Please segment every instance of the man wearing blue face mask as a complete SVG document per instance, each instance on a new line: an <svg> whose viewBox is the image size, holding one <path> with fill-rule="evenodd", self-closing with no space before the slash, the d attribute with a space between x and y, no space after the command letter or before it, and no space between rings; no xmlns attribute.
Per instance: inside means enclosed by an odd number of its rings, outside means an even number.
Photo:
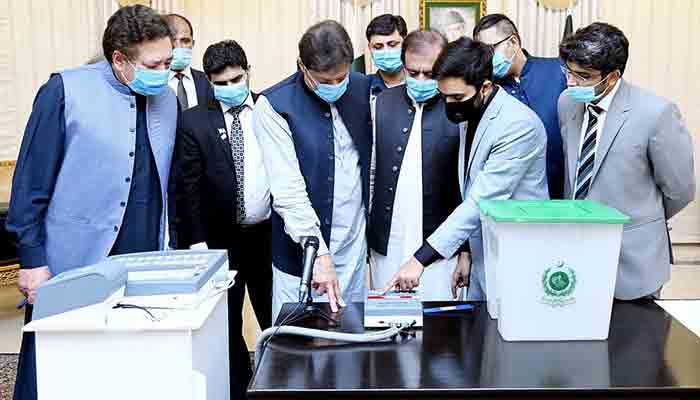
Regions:
<svg viewBox="0 0 700 400"><path fill-rule="evenodd" d="M178 14L169 14L167 18L173 34L173 59L170 67L171 71L168 83L170 87L177 96L181 109L185 110L206 102L210 95L211 87L205 73L191 67L192 55L193 48L195 44L193 28L189 20L183 16Z"/></svg>
<svg viewBox="0 0 700 400"><path fill-rule="evenodd" d="M423 242L461 202L457 171L459 144L459 126L446 118L444 101L438 92L437 82L432 77L433 64L448 42L438 31L413 31L405 38L402 48L402 61L405 66L407 84L386 90L377 98L375 126L375 175L370 218L369 245L371 252L370 274L373 289L381 289L421 246ZM451 290L452 275L458 262L469 263L469 252L461 251L458 255L437 261L424 275L419 288L421 299L429 301L448 301L457 297L456 290Z"/></svg>
<svg viewBox="0 0 700 400"><path fill-rule="evenodd" d="M366 228L369 193L369 172L372 141L368 78L364 75L349 72L353 57L353 48L348 34L338 22L327 20L314 25L305 32L299 43L298 71L261 94L254 112L254 129L262 148L273 200L272 224L273 260L273 320L285 302L297 302L302 266L303 237L314 236L319 239L320 245L313 273L313 285L317 293L327 298L334 313L348 301L363 301L365 293L366 241Z"/></svg>
<svg viewBox="0 0 700 400"><path fill-rule="evenodd" d="M547 154L547 165L548 185L551 198L560 200L563 196L564 174L564 163L561 138L557 115L557 101L561 93L566 87L566 80L561 70L561 62L556 58L533 57L522 46L522 42L515 24L504 14L492 14L483 17L475 27L473 33L475 39L494 47L493 68L494 82L511 95L533 110L543 122L548 135Z"/></svg>
<svg viewBox="0 0 700 400"><path fill-rule="evenodd" d="M103 36L103 51L106 60L54 74L38 92L25 132L14 177L7 227L18 235L21 268L18 288L33 304L37 287L54 275L75 268L99 262L109 255L164 249L165 205L178 110L176 97L167 87L172 50L171 33L166 20L148 7L138 5L119 9L108 21ZM36 398L35 364L33 335L26 333L23 338L15 396L22 400ZM31 320L31 307L27 308L26 320Z"/></svg>
<svg viewBox="0 0 700 400"><path fill-rule="evenodd" d="M629 52L629 43L623 32L613 26L603 23L595 23L579 30L560 44L559 53L564 64L569 87L561 96L559 102L559 116L566 160L566 174L565 197L571 199L592 199L621 210L632 219L623 232L615 294L617 299L630 300L644 297L658 298L662 287L670 278L671 250L667 221L682 210L693 200L695 193L692 140L677 106L669 101L631 84L623 79Z"/></svg>
<svg viewBox="0 0 700 400"><path fill-rule="evenodd" d="M368 76L370 80L370 94L372 102L384 90L388 88L400 85L404 83L404 75L403 64L401 60L401 49L402 43L407 34L407 29L405 20L400 15L384 14L374 18L367 27L366 32L366 36L373 61L377 69L377 73Z"/></svg>
<svg viewBox="0 0 700 400"><path fill-rule="evenodd" d="M179 124L176 156L181 170L178 185L179 247L198 249L215 248L228 250L230 268L238 271L234 287L228 291L229 348L231 392L231 399L245 398L245 391L252 374L248 350L242 334L242 311L246 287L261 328L265 329L271 325L271 300L272 280L271 259L270 190L260 148L252 127L253 112L258 96L249 89L251 72L245 52L236 41L227 40L209 46L204 54L203 67L213 89L213 95L206 102L184 112Z"/></svg>

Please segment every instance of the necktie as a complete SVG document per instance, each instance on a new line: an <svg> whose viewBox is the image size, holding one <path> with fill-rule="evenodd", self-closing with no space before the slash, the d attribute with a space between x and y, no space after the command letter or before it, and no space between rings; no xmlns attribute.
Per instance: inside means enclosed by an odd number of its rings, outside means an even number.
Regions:
<svg viewBox="0 0 700 400"><path fill-rule="evenodd" d="M244 106L233 107L228 110L229 114L233 116L233 121L231 125L229 135L232 155L234 163L236 182L237 223L241 223L246 216L244 200L244 139L242 125L240 119L240 114Z"/></svg>
<svg viewBox="0 0 700 400"><path fill-rule="evenodd" d="M176 73L175 77L178 79L177 93L177 97L183 111L188 108L188 99L186 91L183 82L184 75L181 73Z"/></svg>
<svg viewBox="0 0 700 400"><path fill-rule="evenodd" d="M579 157L577 170L575 192L574 199L579 200L587 197L592 181L593 170L595 161L595 150L599 127L598 120L603 109L595 105L587 105L588 117L588 122L583 144Z"/></svg>

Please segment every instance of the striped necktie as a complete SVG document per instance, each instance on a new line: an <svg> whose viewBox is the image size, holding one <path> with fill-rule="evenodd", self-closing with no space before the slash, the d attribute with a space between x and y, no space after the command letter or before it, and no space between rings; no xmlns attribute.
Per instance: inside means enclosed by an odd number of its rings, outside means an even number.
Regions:
<svg viewBox="0 0 700 400"><path fill-rule="evenodd" d="M576 179L575 194L574 199L578 200L585 199L589 192L592 181L596 152L596 144L598 137L599 126L598 121L603 109L590 103L587 107L588 115L588 122L583 144L579 155Z"/></svg>

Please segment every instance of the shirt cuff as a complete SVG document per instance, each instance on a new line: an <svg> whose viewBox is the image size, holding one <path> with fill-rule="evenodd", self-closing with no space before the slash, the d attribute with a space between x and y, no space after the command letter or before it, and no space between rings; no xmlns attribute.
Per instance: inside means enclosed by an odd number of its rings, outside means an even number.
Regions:
<svg viewBox="0 0 700 400"><path fill-rule="evenodd" d="M29 269L46 266L48 265L46 254L45 250L43 246L25 247L19 246L20 269Z"/></svg>
<svg viewBox="0 0 700 400"><path fill-rule="evenodd" d="M321 235L317 236L319 240L319 247L316 254L317 257L327 255L330 253L325 241ZM306 240L302 239L300 243L300 244L303 250L305 245Z"/></svg>
<svg viewBox="0 0 700 400"><path fill-rule="evenodd" d="M443 258L427 241L424 241L423 245L414 253L414 257L425 267L427 267L431 264Z"/></svg>
<svg viewBox="0 0 700 400"><path fill-rule="evenodd" d="M201 243L196 243L191 245L190 248L192 250L208 250L208 247L206 243L204 242L199 242Z"/></svg>

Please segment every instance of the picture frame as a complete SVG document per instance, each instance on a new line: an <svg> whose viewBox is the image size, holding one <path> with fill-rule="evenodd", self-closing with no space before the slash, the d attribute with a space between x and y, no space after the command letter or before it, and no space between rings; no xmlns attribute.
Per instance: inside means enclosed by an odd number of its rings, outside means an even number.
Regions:
<svg viewBox="0 0 700 400"><path fill-rule="evenodd" d="M421 29L426 30L430 28L436 29L445 35L450 42L462 36L471 37L473 29L482 16L486 15L486 0L419 0L419 21Z"/></svg>

